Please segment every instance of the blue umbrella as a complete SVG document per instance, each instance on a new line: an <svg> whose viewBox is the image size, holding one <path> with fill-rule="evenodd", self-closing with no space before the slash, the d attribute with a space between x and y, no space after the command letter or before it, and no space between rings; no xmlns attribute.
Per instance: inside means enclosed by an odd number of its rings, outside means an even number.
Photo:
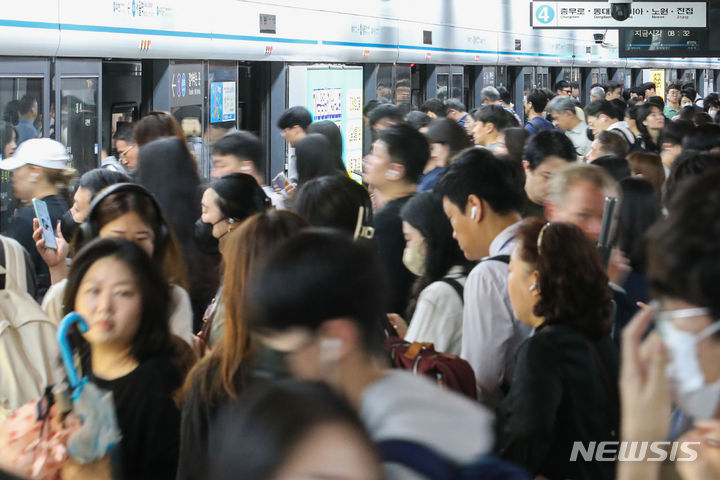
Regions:
<svg viewBox="0 0 720 480"><path fill-rule="evenodd" d="M102 459L119 443L121 436L116 417L112 393L103 391L90 381L87 376L79 377L75 368L72 350L67 334L70 327L76 323L81 334L89 329L83 317L72 311L62 319L57 332L57 337L63 362L67 373L68 383L65 392L71 391L72 405L72 410L82 420L82 427L69 438L67 445L69 455L79 463L88 463Z"/></svg>

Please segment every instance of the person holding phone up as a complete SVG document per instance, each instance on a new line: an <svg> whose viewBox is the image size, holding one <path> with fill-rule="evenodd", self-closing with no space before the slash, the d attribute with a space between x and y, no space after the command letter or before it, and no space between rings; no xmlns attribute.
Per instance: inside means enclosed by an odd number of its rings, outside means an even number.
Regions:
<svg viewBox="0 0 720 480"><path fill-rule="evenodd" d="M40 300L50 286L50 277L48 268L35 247L33 236L33 220L36 216L31 200L35 198L42 201L46 204L50 222L54 230L60 228L59 222L68 208L67 202L60 193L61 189L66 189L75 172L69 166L69 159L66 148L59 142L45 138L28 140L18 147L13 157L0 161L0 169L12 171L12 183L14 196L22 206L18 208L10 221L5 235L18 241L30 255L33 262L37 280L37 295Z"/></svg>

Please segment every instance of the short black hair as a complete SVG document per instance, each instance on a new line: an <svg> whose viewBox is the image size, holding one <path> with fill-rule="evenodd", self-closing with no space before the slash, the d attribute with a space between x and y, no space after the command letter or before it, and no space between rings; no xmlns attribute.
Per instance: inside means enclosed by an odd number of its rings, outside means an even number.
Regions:
<svg viewBox="0 0 720 480"><path fill-rule="evenodd" d="M670 83L667 88L667 92L669 92L671 90L678 90L678 92L682 93L682 85L679 83Z"/></svg>
<svg viewBox="0 0 720 480"><path fill-rule="evenodd" d="M445 101L445 105L447 110L451 110L453 109L459 112L466 112L466 106L460 101L454 98L450 98Z"/></svg>
<svg viewBox="0 0 720 480"><path fill-rule="evenodd" d="M703 103L703 111L708 112L710 108L720 108L720 96L716 93L710 93L704 98Z"/></svg>
<svg viewBox="0 0 720 480"><path fill-rule="evenodd" d="M363 207L362 224L368 226L372 224L372 206L368 191L360 184L345 176L333 175L314 178L301 186L294 198L293 205L295 212L304 218L314 227L324 227L338 229L352 236L355 232L360 208Z"/></svg>
<svg viewBox="0 0 720 480"><path fill-rule="evenodd" d="M447 169L434 188L434 192L442 197L446 197L461 210L465 210L469 196L474 195L487 202L492 210L501 215L519 211L522 203L522 184L509 162L505 162L497 158L488 149L470 148L463 151Z"/></svg>
<svg viewBox="0 0 720 480"><path fill-rule="evenodd" d="M681 90L681 94L690 98L693 102L694 103L697 96L697 90L693 83L686 83L682 85Z"/></svg>
<svg viewBox="0 0 720 480"><path fill-rule="evenodd" d="M325 136L318 133L310 133L296 142L295 148L297 173L298 175L297 182L300 185L314 178L326 175L337 174L347 175L346 170L341 158L337 156L330 142Z"/></svg>
<svg viewBox="0 0 720 480"><path fill-rule="evenodd" d="M671 199L668 217L652 227L648 235L648 284L655 297L662 295L681 299L698 306L708 308L715 321L720 318L720 298L717 294L717 286L720 282L720 244L717 240L717 233L720 229L720 168L715 168L690 180L679 189L675 198Z"/></svg>
<svg viewBox="0 0 720 480"><path fill-rule="evenodd" d="M577 160L577 154L573 143L562 131L556 130L543 130L532 136L528 141L524 150L523 159L528 161L530 170L534 170L550 156L556 156L569 162L573 162Z"/></svg>
<svg viewBox="0 0 720 480"><path fill-rule="evenodd" d="M364 117L368 117L369 113L376 107L381 104L386 103L387 103L387 99L372 99L367 102L366 103L363 108L363 115Z"/></svg>
<svg viewBox="0 0 720 480"><path fill-rule="evenodd" d="M695 127L690 121L678 119L677 120L665 122L663 134L664 142L676 145L682 145L684 138L691 134Z"/></svg>
<svg viewBox="0 0 720 480"><path fill-rule="evenodd" d="M408 124L403 122L378 132L378 140L382 141L387 146L388 152L391 158L391 162L403 165L405 169L405 180L410 183L417 184L430 156L429 145L424 135Z"/></svg>
<svg viewBox="0 0 720 480"><path fill-rule="evenodd" d="M438 118L446 116L447 110L445 105L440 99L434 98L426 101L420 106L419 110L424 113L433 112Z"/></svg>
<svg viewBox="0 0 720 480"><path fill-rule="evenodd" d="M118 122L117 129L113 136L114 141L120 140L125 142L129 144L134 144L135 142L134 131L133 124L129 122Z"/></svg>
<svg viewBox="0 0 720 480"><path fill-rule="evenodd" d="M706 124L697 126L687 135L685 137L682 144L684 150L708 151L720 147L720 125L714 124Z"/></svg>
<svg viewBox="0 0 720 480"><path fill-rule="evenodd" d="M618 107L609 101L601 99L589 103L585 108L585 116L598 116L602 113L611 118L622 121L624 118L624 111L621 112Z"/></svg>
<svg viewBox="0 0 720 480"><path fill-rule="evenodd" d="M385 103L376 106L368 115L369 125L373 128L379 122L384 119L388 119L397 123L403 122L404 119L403 114L397 106L389 103Z"/></svg>
<svg viewBox="0 0 720 480"><path fill-rule="evenodd" d="M606 154L613 155L623 158L625 158L629 152L629 145L623 134L613 130L606 130L599 133L596 137L601 146L602 151Z"/></svg>
<svg viewBox="0 0 720 480"><path fill-rule="evenodd" d="M624 83L620 81L614 80L610 80L605 86L605 91L607 92L611 92L619 88L624 88Z"/></svg>
<svg viewBox="0 0 720 480"><path fill-rule="evenodd" d="M429 143L440 143L448 146L450 150L449 154L451 159L455 155L464 149L472 146L473 144L465 129L456 122L447 118L439 118L432 121L429 125L426 133L426 137Z"/></svg>
<svg viewBox="0 0 720 480"><path fill-rule="evenodd" d="M376 252L371 246L353 242L346 234L328 230L311 230L301 232L285 241L261 262L248 278L245 294L249 322L256 329L265 329L280 331L301 327L315 331L326 321L339 318L349 319L356 324L361 336L361 347L369 354L383 354L382 320L387 311L387 282Z"/></svg>
<svg viewBox="0 0 720 480"><path fill-rule="evenodd" d="M527 97L527 101L532 105L533 110L537 113L542 113L545 109L549 100L542 90L536 89L532 89Z"/></svg>
<svg viewBox="0 0 720 480"><path fill-rule="evenodd" d="M38 100L32 95L26 94L19 100L18 105L18 114L23 115L29 113L33 106Z"/></svg>
<svg viewBox="0 0 720 480"><path fill-rule="evenodd" d="M217 420L210 432L207 450L210 462L209 478L220 480L277 478L278 474L310 435L318 428L327 425L340 425L351 432L351 438L357 437L369 453L373 447L356 413L346 400L326 385L287 379L278 380L258 382L242 395L242 401L229 403L218 412Z"/></svg>
<svg viewBox="0 0 720 480"><path fill-rule="evenodd" d="M212 153L218 155L232 155L240 159L246 159L251 161L258 172L263 172L265 164L263 144L256 136L249 132L245 131L238 131L225 134L213 143L212 148Z"/></svg>
<svg viewBox="0 0 720 480"><path fill-rule="evenodd" d="M212 188L217 194L216 204L225 218L241 221L257 213L262 211L270 206L270 201L263 190L252 176L241 173L232 173L214 180L209 184L208 188Z"/></svg>
<svg viewBox="0 0 720 480"><path fill-rule="evenodd" d="M419 130L421 128L426 126L432 122L433 118L428 115L428 114L418 110L414 110L405 115L405 121L415 128Z"/></svg>
<svg viewBox="0 0 720 480"><path fill-rule="evenodd" d="M500 96L500 98L504 103L508 104L512 103L512 98L510 93L508 89L502 86L498 86L497 90Z"/></svg>
<svg viewBox="0 0 720 480"><path fill-rule="evenodd" d="M654 91L656 90L656 86L655 83L651 82L646 82L641 85L641 86L643 93L648 90L652 90Z"/></svg>
<svg viewBox="0 0 720 480"><path fill-rule="evenodd" d="M492 123L498 131L502 131L509 127L509 123L505 108L500 105L494 104L489 105L483 105L474 113L474 120L486 123Z"/></svg>
<svg viewBox="0 0 720 480"><path fill-rule="evenodd" d="M673 198L680 185L688 180L687 179L699 176L704 176L709 169L720 168L720 154L716 153L702 152L694 150L686 150L681 153L672 165L670 172L665 183L663 195L663 203L669 209L673 202Z"/></svg>
<svg viewBox="0 0 720 480"><path fill-rule="evenodd" d="M139 363L159 354L169 354L171 347L171 338L169 323L171 298L170 287L156 263L150 260L146 252L137 243L122 239L98 238L85 245L74 258L68 276L63 305L63 313L67 314L73 311L81 282L93 264L104 258L111 257L125 264L135 278L138 290L141 295L142 311L138 329L132 341L131 354ZM87 345L84 340L80 340L81 345Z"/></svg>
<svg viewBox="0 0 720 480"><path fill-rule="evenodd" d="M632 172L628 162L625 158L613 155L603 155L594 160L591 164L602 168L612 176L616 181L620 181L624 179L632 176Z"/></svg>
<svg viewBox="0 0 720 480"><path fill-rule="evenodd" d="M78 188L82 187L90 192L92 197L94 195L108 186L118 183L131 183L131 180L129 176L123 173L103 168L97 168L89 171L82 175L78 182Z"/></svg>
<svg viewBox="0 0 720 480"><path fill-rule="evenodd" d="M665 104L665 102L662 97L658 96L657 94L646 99L646 103L648 104L652 104L656 105L662 109L660 110L664 110Z"/></svg>
<svg viewBox="0 0 720 480"><path fill-rule="evenodd" d="M300 126L304 131L312 122L312 117L309 111L304 106L294 106L284 111L279 118L276 125L282 130L296 126Z"/></svg>
<svg viewBox="0 0 720 480"><path fill-rule="evenodd" d="M571 84L567 81L563 80L561 80L556 83L555 88L556 92L558 90L563 90L568 88L572 88Z"/></svg>
<svg viewBox="0 0 720 480"><path fill-rule="evenodd" d="M307 132L309 134L315 133L323 135L329 142L333 150L334 156L342 162L343 150L343 142L342 133L339 127L332 120L323 120L314 122L308 127Z"/></svg>
<svg viewBox="0 0 720 480"><path fill-rule="evenodd" d="M624 120L625 116L625 112L627 108L627 104L622 100L618 98L613 99L609 101L619 112L621 116L619 118L620 121Z"/></svg>

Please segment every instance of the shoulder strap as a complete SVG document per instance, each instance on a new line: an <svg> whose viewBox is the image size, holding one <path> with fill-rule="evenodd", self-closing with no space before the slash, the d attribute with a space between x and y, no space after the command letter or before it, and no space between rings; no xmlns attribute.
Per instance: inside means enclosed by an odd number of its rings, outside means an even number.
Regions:
<svg viewBox="0 0 720 480"><path fill-rule="evenodd" d="M386 440L378 443L377 447L383 462L394 463L402 465L430 479L434 479L451 480L459 477L458 469L448 461L429 448L416 442L405 440Z"/></svg>
<svg viewBox="0 0 720 480"><path fill-rule="evenodd" d="M0 241L0 290L4 290L6 282L7 275L6 270L6 264L5 255L4 242Z"/></svg>
<svg viewBox="0 0 720 480"><path fill-rule="evenodd" d="M456 279L449 277L445 277L440 280L451 286L456 292L460 298L462 303L464 304L464 288L462 284Z"/></svg>
<svg viewBox="0 0 720 480"><path fill-rule="evenodd" d="M499 261L508 264L510 263L510 255L497 255L495 256L486 258L481 261Z"/></svg>

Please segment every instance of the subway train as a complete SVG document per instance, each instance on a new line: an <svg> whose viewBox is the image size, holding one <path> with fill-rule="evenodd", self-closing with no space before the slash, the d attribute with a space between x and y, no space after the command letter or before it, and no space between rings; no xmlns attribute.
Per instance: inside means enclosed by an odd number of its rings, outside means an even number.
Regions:
<svg viewBox="0 0 720 480"><path fill-rule="evenodd" d="M178 117L198 157L203 175L209 174L208 144L231 127L257 132L267 148L267 175L285 168L289 153L275 126L276 119L289 105L306 104L317 119L332 119L343 126L347 164L357 164L368 147L369 136L362 124L361 106L371 98L383 97L397 103L417 106L430 97L455 97L471 107L478 103L480 90L487 85L508 87L517 109L521 110L523 97L531 87L551 87L560 79L578 82L586 99L591 85L613 79L631 86L650 80L650 71L661 72L665 82L675 79L695 82L701 95L718 90L720 63L717 58L667 59L620 59L617 30L532 30L527 0L453 1L372 0L361 2L318 0L268 0L264 1L208 0L201 3L188 0L40 0L29 2L4 2L0 19L0 113L8 121L17 116L17 101L29 94L38 100L37 134L56 138L68 146L74 165L80 172L97 166L103 153L112 154L112 135L119 122L131 122L151 110L169 110Z"/></svg>

